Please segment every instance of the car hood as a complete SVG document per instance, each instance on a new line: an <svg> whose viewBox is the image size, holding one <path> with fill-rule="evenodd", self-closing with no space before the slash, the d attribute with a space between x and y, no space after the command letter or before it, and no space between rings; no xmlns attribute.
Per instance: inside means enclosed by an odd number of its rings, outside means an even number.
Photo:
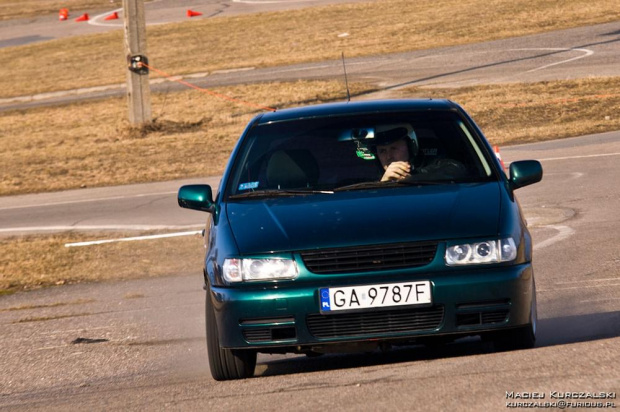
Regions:
<svg viewBox="0 0 620 412"><path fill-rule="evenodd" d="M500 205L500 188L497 182L462 184L341 192L325 194L264 199L249 199L228 203L226 213L238 247L241 254L263 253L361 245L495 236L498 232Z"/></svg>

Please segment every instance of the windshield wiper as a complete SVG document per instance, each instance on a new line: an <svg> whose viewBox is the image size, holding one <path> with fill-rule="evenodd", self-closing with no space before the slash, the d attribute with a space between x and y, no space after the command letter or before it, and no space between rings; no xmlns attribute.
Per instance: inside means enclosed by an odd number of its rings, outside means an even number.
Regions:
<svg viewBox="0 0 620 412"><path fill-rule="evenodd" d="M334 189L335 192L341 191L358 190L377 188L392 188L400 186L412 186L435 185L440 185L449 183L453 183L450 181L438 181L418 180L402 179L404 180L380 181L372 181L353 184L340 187Z"/></svg>
<svg viewBox="0 0 620 412"><path fill-rule="evenodd" d="M367 181L369 182L364 182L347 185L339 187L334 189L335 192L342 191L355 190L359 190L373 188L394 187L393 181L384 182L378 181Z"/></svg>
<svg viewBox="0 0 620 412"><path fill-rule="evenodd" d="M395 181L396 184L410 186L416 186L437 185L442 185L455 183L454 179L448 180L419 180L404 178L406 179Z"/></svg>
<svg viewBox="0 0 620 412"><path fill-rule="evenodd" d="M267 190L261 190L242 193L229 196L230 199L250 198L257 197L288 197L300 195L323 194L332 194L335 192L331 191L314 190L310 189L306 190L300 189L285 189L281 190L275 189L271 189Z"/></svg>

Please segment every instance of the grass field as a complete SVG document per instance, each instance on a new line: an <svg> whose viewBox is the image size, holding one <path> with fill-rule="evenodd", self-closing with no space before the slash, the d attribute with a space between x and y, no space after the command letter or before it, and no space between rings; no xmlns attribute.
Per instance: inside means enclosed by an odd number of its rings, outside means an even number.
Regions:
<svg viewBox="0 0 620 412"><path fill-rule="evenodd" d="M611 131L620 129L620 82L618 77L547 82L465 87L453 89L426 89L412 88L399 91L396 97L409 97L417 95L432 97L447 97L461 104L473 117L492 144L503 145L541 141Z"/></svg>
<svg viewBox="0 0 620 412"><path fill-rule="evenodd" d="M69 284L81 282L139 278L176 274L195 274L200 277L204 251L203 240L200 235L132 242L124 242L82 247L65 247L66 243L97 239L115 238L136 235L127 233L107 234L93 233L91 234L66 234L34 236L0 239L0 294L49 286Z"/></svg>
<svg viewBox="0 0 620 412"><path fill-rule="evenodd" d="M369 3L343 4L284 12L222 17L148 27L148 55L153 66L172 74L180 74L246 67L262 67L339 58L342 51L349 57L424 49L511 37L617 20L618 0L444 0L440 2L429 0L382 0ZM23 46L0 49L0 98L125 82L125 65L122 30L109 33L69 38Z"/></svg>

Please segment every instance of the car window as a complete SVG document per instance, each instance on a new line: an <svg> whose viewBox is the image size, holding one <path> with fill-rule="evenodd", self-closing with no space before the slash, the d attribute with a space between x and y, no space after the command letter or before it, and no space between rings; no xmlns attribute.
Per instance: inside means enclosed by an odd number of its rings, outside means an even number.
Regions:
<svg viewBox="0 0 620 412"><path fill-rule="evenodd" d="M466 182L488 180L493 173L473 133L455 112L438 112L379 114L301 119L262 124L253 127L243 141L233 167L230 180L227 186L229 195L237 195L253 191L302 190L324 191L367 182L379 182L384 170L377 154L377 148L384 138L400 133L405 134L411 157L410 161L417 173L416 180L443 182Z"/></svg>

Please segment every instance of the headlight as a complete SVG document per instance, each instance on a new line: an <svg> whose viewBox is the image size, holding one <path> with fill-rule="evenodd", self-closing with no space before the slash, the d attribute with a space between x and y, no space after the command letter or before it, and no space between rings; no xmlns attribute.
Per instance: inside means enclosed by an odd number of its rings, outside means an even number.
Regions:
<svg viewBox="0 0 620 412"><path fill-rule="evenodd" d="M223 266L223 276L226 281L232 283L246 281L276 280L287 279L295 279L298 275L298 271L296 263L292 259L276 258L269 258L267 259L225 259Z"/></svg>
<svg viewBox="0 0 620 412"><path fill-rule="evenodd" d="M480 264L504 262L515 260L517 253L517 249L514 240L510 238L498 240L490 240L481 242L466 244L461 244L448 247L445 254L445 261L448 266L464 265L471 264Z"/></svg>

